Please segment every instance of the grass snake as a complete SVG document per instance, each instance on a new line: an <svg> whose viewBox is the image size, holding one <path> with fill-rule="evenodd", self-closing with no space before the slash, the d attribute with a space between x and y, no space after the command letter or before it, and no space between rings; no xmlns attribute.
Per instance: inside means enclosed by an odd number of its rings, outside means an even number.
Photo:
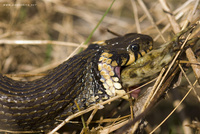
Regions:
<svg viewBox="0 0 200 134"><path fill-rule="evenodd" d="M32 81L28 81L24 82L20 81L16 81L1 74L0 75L0 130L21 131L30 130L34 131L39 130L49 130L56 125L59 124L59 120L63 120L68 116L79 111L78 110L74 102L75 100L81 109L84 109L92 105L109 98L125 92L121 80L120 71L133 63L152 49L153 40L150 36L134 33L126 34L126 35L103 41L97 41L90 44L87 49L74 56L49 72L46 76Z"/></svg>

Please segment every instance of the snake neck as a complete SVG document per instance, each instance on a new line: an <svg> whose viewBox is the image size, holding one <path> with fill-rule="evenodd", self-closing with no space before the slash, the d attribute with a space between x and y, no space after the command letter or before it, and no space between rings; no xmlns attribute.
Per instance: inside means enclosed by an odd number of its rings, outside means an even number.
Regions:
<svg viewBox="0 0 200 134"><path fill-rule="evenodd" d="M42 78L33 81L23 82L13 80L0 74L0 111L5 111L0 113L0 120L4 123L0 128L4 129L4 128L12 130L43 130L48 129L61 122L55 120L61 120L74 113L78 111L76 106L74 102L76 101L81 110L82 109L103 99L108 99L109 97L105 92L105 90L100 81L100 75L97 69L97 65L99 57L101 53L100 51L95 51L91 49L88 49L83 52L77 55L50 71L47 75Z"/></svg>

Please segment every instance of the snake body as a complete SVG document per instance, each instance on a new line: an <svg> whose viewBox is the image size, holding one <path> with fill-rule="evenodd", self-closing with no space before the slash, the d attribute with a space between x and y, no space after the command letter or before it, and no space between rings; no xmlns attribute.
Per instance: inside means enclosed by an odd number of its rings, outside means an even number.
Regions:
<svg viewBox="0 0 200 134"><path fill-rule="evenodd" d="M88 46L88 48L71 58L52 70L45 76L37 80L24 82L20 81L16 81L0 74L0 130L20 131L29 130L27 131L48 130L61 122L58 120L63 120L68 116L78 111L75 101L81 109L85 109L91 105L107 99L109 98L125 92L121 84L120 75L119 71L121 67L125 67L133 63L152 49L152 38L146 35L131 33L108 40L94 42Z"/></svg>

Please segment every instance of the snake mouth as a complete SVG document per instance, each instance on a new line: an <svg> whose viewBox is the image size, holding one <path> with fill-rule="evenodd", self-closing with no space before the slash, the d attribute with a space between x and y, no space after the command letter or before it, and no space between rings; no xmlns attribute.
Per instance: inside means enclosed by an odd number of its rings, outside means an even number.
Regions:
<svg viewBox="0 0 200 134"><path fill-rule="evenodd" d="M138 98L139 94L141 91L141 89L137 89L136 90L137 86L131 86L133 87L129 87L129 91L132 91L130 94L132 98Z"/></svg>
<svg viewBox="0 0 200 134"><path fill-rule="evenodd" d="M134 98L138 98L139 94L141 90L142 89L137 89L138 86L131 86L130 88L129 86L127 90L127 88L123 90L127 91L125 92L132 91L130 94L131 97ZM122 71L124 67L118 67L118 66L114 68L115 73L118 77L120 80L121 76L121 71Z"/></svg>
<svg viewBox="0 0 200 134"><path fill-rule="evenodd" d="M119 66L116 61L112 61L110 58L111 55L107 54L109 53L103 53L100 58L98 64L98 70L100 73L100 82L102 82L104 88L106 93L111 97L113 97L117 95L124 95L128 90L130 91L134 89L133 87L128 87L128 89L124 87L122 87L123 84L120 79L121 79L121 73L124 68L124 66ZM132 91L130 95L134 98L137 98L140 91L141 90L134 90L136 91ZM128 99L128 95L126 95L121 98Z"/></svg>
<svg viewBox="0 0 200 134"><path fill-rule="evenodd" d="M129 95L133 98L137 98L139 96L140 90L141 89L135 89L136 87L137 86L127 87L129 88L122 87L122 83L123 84L120 79L121 77L121 71L122 71L124 67L118 66L116 66L114 67L109 64L104 63L100 62L98 65L98 66L100 73L101 77L100 81L102 82L104 87L107 94L111 96L121 95L127 93L128 91L132 91ZM128 99L128 96L126 95L122 98L127 99ZM133 91L131 90L135 90L134 91Z"/></svg>

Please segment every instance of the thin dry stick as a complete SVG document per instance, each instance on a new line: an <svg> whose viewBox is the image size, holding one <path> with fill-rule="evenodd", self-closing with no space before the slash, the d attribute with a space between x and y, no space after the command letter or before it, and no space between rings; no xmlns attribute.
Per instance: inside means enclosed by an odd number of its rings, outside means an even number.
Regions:
<svg viewBox="0 0 200 134"><path fill-rule="evenodd" d="M158 77L158 78L153 86L153 89L152 89L152 95L149 96L150 98L149 98L149 103L154 97L156 94L158 92L159 88L155 88L158 87L159 84L166 69L164 68L161 71ZM148 104L150 104L148 103ZM147 104L146 104L147 105ZM146 107L147 107L147 106Z"/></svg>
<svg viewBox="0 0 200 134"><path fill-rule="evenodd" d="M179 63L183 64L184 63L191 64L200 65L200 63L198 62L193 62L182 60L180 60Z"/></svg>
<svg viewBox="0 0 200 134"><path fill-rule="evenodd" d="M200 27L198 27L195 29L195 31L193 31L193 33L192 33L191 38L196 37L196 36L200 38L200 35L198 35L200 31ZM197 35L198 35L198 36Z"/></svg>
<svg viewBox="0 0 200 134"><path fill-rule="evenodd" d="M86 124L86 126L88 126L96 113L98 110L98 108L97 108L95 109L94 109L87 121ZM80 133L81 134L83 134L85 129L83 128Z"/></svg>
<svg viewBox="0 0 200 134"><path fill-rule="evenodd" d="M178 104L170 113L158 126L157 124L157 127L152 130L150 134L152 134L165 122L175 111L181 104L185 99L191 91L192 89L191 87L189 90ZM193 85L194 87L197 82L197 80L196 80Z"/></svg>
<svg viewBox="0 0 200 134"><path fill-rule="evenodd" d="M159 29L153 19L147 8L142 0L137 0L138 2L145 12L148 18L152 24L156 29L163 40L165 43L166 41Z"/></svg>
<svg viewBox="0 0 200 134"><path fill-rule="evenodd" d="M87 121L86 124L89 125L97 111L98 111L97 107L96 109L94 109Z"/></svg>
<svg viewBox="0 0 200 134"><path fill-rule="evenodd" d="M195 14L200 2L200 0L197 0L195 4L194 9L192 13L193 13L193 16Z"/></svg>
<svg viewBox="0 0 200 134"><path fill-rule="evenodd" d="M100 129L100 134L107 134L112 132L120 128L129 122L129 119L128 119L124 121L115 125L114 127L113 124L110 128L110 125L107 129L107 126L105 129L101 130Z"/></svg>
<svg viewBox="0 0 200 134"><path fill-rule="evenodd" d="M194 1L192 0L187 0L185 3L181 4L181 6L172 12L174 13L172 14L176 14L184 11L184 8L185 10L187 6L188 7L192 2L192 5Z"/></svg>
<svg viewBox="0 0 200 134"><path fill-rule="evenodd" d="M139 22L141 22L145 20L147 16L148 15L144 14L139 18ZM152 5L150 9L149 10L148 8L149 12L153 12L153 11L155 8L157 4L157 2L153 7ZM151 27L153 26L148 26ZM162 20L163 20L163 19L162 18ZM143 32L142 31L142 33L143 33Z"/></svg>
<svg viewBox="0 0 200 134"><path fill-rule="evenodd" d="M190 48L186 50L186 55L189 61L192 62L198 62L197 59L196 59L194 54L191 48ZM198 65L193 64L191 65L197 79L199 84L200 84L200 66Z"/></svg>
<svg viewBox="0 0 200 134"><path fill-rule="evenodd" d="M194 53L193 52L191 48L188 48L186 51L186 55L189 61L192 62L198 62L196 58ZM192 64L193 65L191 65L194 72L196 78L197 78L199 85L200 83L200 66ZM195 5L195 9L194 7L192 14L191 12L191 15L188 16L192 16L191 17L188 17L188 21L190 21L191 23L192 19L193 14L194 15L198 4L199 2L199 0L197 0ZM198 20L198 25L200 23Z"/></svg>
<svg viewBox="0 0 200 134"><path fill-rule="evenodd" d="M170 24L167 24L161 31L161 33L164 33L166 31L170 28ZM182 12L178 14L175 16L176 21L177 20L178 20L184 15ZM154 39L154 41L158 39L160 37L159 33Z"/></svg>
<svg viewBox="0 0 200 134"><path fill-rule="evenodd" d="M199 102L200 102L200 98L197 93L191 82L187 76L181 65L179 63L179 67L184 75L189 84L193 90Z"/></svg>
<svg viewBox="0 0 200 134"><path fill-rule="evenodd" d="M125 119L120 121L116 123L117 119L115 120L114 120L112 124L109 126L105 128L108 128L109 132L108 130L109 133L116 130L116 129L120 128L122 126L118 127L120 126L118 124L122 122L122 124L125 120L126 121L130 119ZM118 116L118 118L119 118L119 117ZM116 126L117 126L117 127L116 128Z"/></svg>
<svg viewBox="0 0 200 134"><path fill-rule="evenodd" d="M53 45L59 45L66 46L79 47L80 45L75 43L69 42L58 41L46 40L0 40L0 46L1 44L8 45L50 45L48 44ZM88 46L83 46L85 45L81 46L82 48L86 48Z"/></svg>
<svg viewBox="0 0 200 134"><path fill-rule="evenodd" d="M133 101L131 96L132 95L128 94L128 99L130 106L131 117L132 121L134 117L133 106L133 102L131 101ZM129 92L129 88L128 88L125 90Z"/></svg>
<svg viewBox="0 0 200 134"><path fill-rule="evenodd" d="M83 116L84 115L81 115L82 125L83 123L83 128L86 128L86 124L84 119ZM81 110L76 100L74 100L74 102L78 110L78 111L82 111Z"/></svg>
<svg viewBox="0 0 200 134"><path fill-rule="evenodd" d="M94 121L91 122L93 123L101 123L112 122L121 120L127 118L128 118L132 115L124 115L126 116L116 118L106 119Z"/></svg>
<svg viewBox="0 0 200 134"><path fill-rule="evenodd" d="M43 133L43 131L14 131L4 130L0 129L0 132L7 134L7 133L16 134L26 134L39 133Z"/></svg>
<svg viewBox="0 0 200 134"><path fill-rule="evenodd" d="M137 6L135 0L132 0L131 2L132 4L134 16L135 23L137 31L137 33L141 33L140 23L139 22L138 13Z"/></svg>
<svg viewBox="0 0 200 134"><path fill-rule="evenodd" d="M180 28L178 24L177 24L175 19L174 16L171 15L171 11L167 5L165 0L159 0L164 11L168 13L166 14L168 18L170 23L172 24L170 25L174 28L173 29L175 32L176 33L180 32Z"/></svg>

